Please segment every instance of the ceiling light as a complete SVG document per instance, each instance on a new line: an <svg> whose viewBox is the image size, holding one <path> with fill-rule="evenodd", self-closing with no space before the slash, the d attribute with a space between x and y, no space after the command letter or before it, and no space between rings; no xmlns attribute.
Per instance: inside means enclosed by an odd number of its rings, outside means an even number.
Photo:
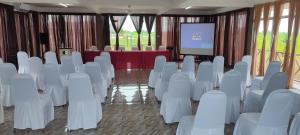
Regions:
<svg viewBox="0 0 300 135"><path fill-rule="evenodd" d="M68 7L70 4L59 3L58 5L65 7Z"/></svg>
<svg viewBox="0 0 300 135"><path fill-rule="evenodd" d="M188 6L184 9L186 10L190 9L192 6Z"/></svg>

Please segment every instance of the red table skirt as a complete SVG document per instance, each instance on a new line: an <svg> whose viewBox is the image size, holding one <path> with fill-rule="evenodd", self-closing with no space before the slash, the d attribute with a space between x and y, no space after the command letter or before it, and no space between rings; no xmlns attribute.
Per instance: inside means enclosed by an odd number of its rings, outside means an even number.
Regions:
<svg viewBox="0 0 300 135"><path fill-rule="evenodd" d="M170 61L171 53L168 51L121 51L110 51L111 59L113 66L114 64L115 69L151 69L154 67L155 57L161 55L165 56L167 59L167 61ZM100 55L101 51L85 51L83 55L83 58L85 62L89 62L93 61L95 57Z"/></svg>

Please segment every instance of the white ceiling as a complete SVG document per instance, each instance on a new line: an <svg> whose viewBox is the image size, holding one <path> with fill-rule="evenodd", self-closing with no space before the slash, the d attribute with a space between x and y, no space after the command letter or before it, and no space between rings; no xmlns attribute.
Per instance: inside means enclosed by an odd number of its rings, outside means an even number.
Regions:
<svg viewBox="0 0 300 135"><path fill-rule="evenodd" d="M241 8L248 7L253 7L253 5L261 3L269 2L275 0L0 0L0 3L4 3L8 4L13 5L18 9L33 10L43 12L77 12L100 13L143 13L166 14L211 14L218 13ZM58 5L58 3L70 4L72 5L66 8L62 6ZM189 6L193 7L185 11L184 7L185 8Z"/></svg>

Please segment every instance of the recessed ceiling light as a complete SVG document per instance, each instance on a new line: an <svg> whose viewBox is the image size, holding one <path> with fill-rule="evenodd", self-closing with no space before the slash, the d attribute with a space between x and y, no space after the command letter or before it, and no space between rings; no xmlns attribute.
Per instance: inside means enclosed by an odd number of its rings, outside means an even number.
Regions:
<svg viewBox="0 0 300 135"><path fill-rule="evenodd" d="M186 10L190 9L192 6L188 6L184 9Z"/></svg>
<svg viewBox="0 0 300 135"><path fill-rule="evenodd" d="M61 3L57 4L64 7L67 7L71 5L69 4Z"/></svg>

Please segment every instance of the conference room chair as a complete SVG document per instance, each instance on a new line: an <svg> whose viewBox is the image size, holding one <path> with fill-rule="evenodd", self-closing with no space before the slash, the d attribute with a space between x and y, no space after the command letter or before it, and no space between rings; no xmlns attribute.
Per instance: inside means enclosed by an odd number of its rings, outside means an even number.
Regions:
<svg viewBox="0 0 300 135"><path fill-rule="evenodd" d="M191 82L194 83L195 81L195 61L194 56L185 56L184 58L182 67L181 72L182 72L189 76Z"/></svg>
<svg viewBox="0 0 300 135"><path fill-rule="evenodd" d="M251 89L265 89L266 85L271 77L275 74L279 72L280 72L281 64L279 61L272 61L269 65L266 71L265 76L258 76L253 78L251 86Z"/></svg>
<svg viewBox="0 0 300 135"><path fill-rule="evenodd" d="M293 119L291 126L290 125L289 135L299 135L300 133L300 112L296 114Z"/></svg>
<svg viewBox="0 0 300 135"><path fill-rule="evenodd" d="M49 93L53 102L54 106L61 106L66 104L67 100L67 93L66 80L62 80L64 79L60 76L59 69L58 65L54 64L46 64L44 65L45 71L45 79L46 93Z"/></svg>
<svg viewBox="0 0 300 135"><path fill-rule="evenodd" d="M84 73L72 73L69 80L68 85L68 91L69 103L68 110L67 123L67 127L66 125L67 130L74 130L83 128L84 129L88 129L97 128L97 123L99 123L102 118L102 110L100 98L99 96L93 94L92 85L90 79L88 75Z"/></svg>
<svg viewBox="0 0 300 135"><path fill-rule="evenodd" d="M152 51L152 47L150 46L146 46L145 49L147 51Z"/></svg>
<svg viewBox="0 0 300 135"><path fill-rule="evenodd" d="M224 135L225 118L226 106L226 94L220 91L212 90L213 91L209 91L202 96L199 103L196 114L195 116L191 115L182 117L179 123L177 128L176 135Z"/></svg>
<svg viewBox="0 0 300 135"><path fill-rule="evenodd" d="M252 56L250 55L245 55L244 57L243 55L242 61L247 63L248 67L247 70L247 78L246 85L247 87L251 86L251 72L252 60Z"/></svg>
<svg viewBox="0 0 300 135"><path fill-rule="evenodd" d="M112 84L112 82L111 78L109 74L109 69L108 65L107 65L104 57L102 56L97 56L94 58L94 62L98 63L100 65L102 74L108 87Z"/></svg>
<svg viewBox="0 0 300 135"><path fill-rule="evenodd" d="M178 73L173 74L170 79L169 85L166 92L163 95L161 103L160 112L160 116L161 114L163 118L165 122L166 123L170 123L179 122L179 120L184 116L193 114L192 113L192 108L190 98L191 83L188 76L185 74L180 72L176 72Z"/></svg>
<svg viewBox="0 0 300 135"><path fill-rule="evenodd" d="M4 63L2 58L0 58L0 64L3 64Z"/></svg>
<svg viewBox="0 0 300 135"><path fill-rule="evenodd" d="M45 86L44 73L44 66L42 60L38 57L32 57L29 59L30 69L30 73L28 73L32 76L35 83L38 89L43 90L45 90Z"/></svg>
<svg viewBox="0 0 300 135"><path fill-rule="evenodd" d="M5 118L4 117L4 112L2 102L2 100L0 100L0 124L4 123Z"/></svg>
<svg viewBox="0 0 300 135"><path fill-rule="evenodd" d="M121 46L120 46L118 50L119 51L125 51L125 47Z"/></svg>
<svg viewBox="0 0 300 135"><path fill-rule="evenodd" d="M17 53L18 69L18 73L27 73L28 75L29 71L29 58L27 53L22 51L20 51Z"/></svg>
<svg viewBox="0 0 300 135"><path fill-rule="evenodd" d="M0 87L2 99L2 105L6 107L8 107L13 106L12 99L12 94L12 77L16 75L17 75L17 71L14 65L10 63L3 63L5 64L0 64Z"/></svg>
<svg viewBox="0 0 300 135"><path fill-rule="evenodd" d="M104 51L112 51L112 49L110 45L106 45L104 48Z"/></svg>
<svg viewBox="0 0 300 135"><path fill-rule="evenodd" d="M134 51L139 51L139 48L137 47L132 47L131 50Z"/></svg>
<svg viewBox="0 0 300 135"><path fill-rule="evenodd" d="M288 90L284 89L280 89L273 92L269 95L266 101L266 105L263 108L262 112L260 113L245 113L241 114L235 126L233 135L287 135L287 131L289 123L290 116L293 104L293 96Z"/></svg>
<svg viewBox="0 0 300 135"><path fill-rule="evenodd" d="M25 129L29 128L33 130L41 129L45 128L47 124L53 120L54 120L54 107L49 95L45 94L39 94L34 82L33 78L30 75L26 74L20 74L13 77L13 82L12 80L13 88L13 96L12 94L14 105L15 105L14 114L14 128L19 129Z"/></svg>
<svg viewBox="0 0 300 135"><path fill-rule="evenodd" d="M223 76L224 70L224 57L222 56L216 56L213 61L213 77L214 87L219 87L220 84Z"/></svg>
<svg viewBox="0 0 300 135"><path fill-rule="evenodd" d="M246 62L240 61L241 62L237 62L234 66L234 70L238 72L239 72L239 73L241 76L241 100L243 100L246 95L247 95L248 91L246 91L247 76L248 70L247 71L248 66Z"/></svg>
<svg viewBox="0 0 300 135"><path fill-rule="evenodd" d="M274 74L267 83L265 89L261 90L251 90L247 96L246 97L244 103L244 112L261 112L266 100L270 93L276 90L281 89L286 89L288 86L288 79L287 75L283 72L279 72L275 74Z"/></svg>
<svg viewBox="0 0 300 135"><path fill-rule="evenodd" d="M84 72L85 70L84 71L84 66L81 54L80 52L75 51L73 52L72 53L72 57L75 68L75 71L78 72Z"/></svg>
<svg viewBox="0 0 300 135"><path fill-rule="evenodd" d="M156 56L155 60L154 67L150 72L148 83L148 86L152 88L154 88L158 79L160 76L162 72L164 66L166 62L166 57L162 55L158 56Z"/></svg>
<svg viewBox="0 0 300 135"><path fill-rule="evenodd" d="M113 64L111 62L111 57L109 52L101 52L101 56L103 56L104 57L109 69L109 71L111 78L115 78L115 70Z"/></svg>
<svg viewBox="0 0 300 135"><path fill-rule="evenodd" d="M94 93L100 96L101 102L104 103L107 96L107 89L108 87L106 82L102 74L100 65L98 63L94 62L89 62L87 63L85 68L86 72L89 76L92 84L93 90Z"/></svg>
<svg viewBox="0 0 300 135"><path fill-rule="evenodd" d="M156 97L158 101L161 101L162 97L164 93L167 89L168 87L169 81L171 77L177 70L177 66L175 62L166 62L162 71L161 77L158 79L155 85L155 90L154 88L155 93L155 97Z"/></svg>
<svg viewBox="0 0 300 135"><path fill-rule="evenodd" d="M166 49L166 47L162 45L160 46L159 47L160 52L161 51L165 51Z"/></svg>
<svg viewBox="0 0 300 135"><path fill-rule="evenodd" d="M91 51L98 51L98 50L97 46L93 45L91 46L90 46L88 50Z"/></svg>
<svg viewBox="0 0 300 135"><path fill-rule="evenodd" d="M213 90L213 79L212 81L213 73L213 64L209 61L203 61L205 62L201 62L199 65L196 77L196 82L195 80L194 86L192 90L192 96L191 96L193 100L198 101L200 100L201 96L205 93L210 90Z"/></svg>
<svg viewBox="0 0 300 135"><path fill-rule="evenodd" d="M226 117L225 122L226 124L235 123L239 117L240 113L241 99L241 86L242 78L241 74L237 71L233 70L229 70L231 71L226 72L223 77L220 86L220 90L225 93L227 97L226 112Z"/></svg>
<svg viewBox="0 0 300 135"><path fill-rule="evenodd" d="M75 67L73 61L72 56L64 55L63 57L62 55L60 62L61 60L61 63L60 70L59 70L62 77L66 80L68 80L69 76L71 73L75 73Z"/></svg>
<svg viewBox="0 0 300 135"><path fill-rule="evenodd" d="M56 58L56 53L51 51L49 51L45 53L45 63L48 64L54 64L58 65L57 56Z"/></svg>

